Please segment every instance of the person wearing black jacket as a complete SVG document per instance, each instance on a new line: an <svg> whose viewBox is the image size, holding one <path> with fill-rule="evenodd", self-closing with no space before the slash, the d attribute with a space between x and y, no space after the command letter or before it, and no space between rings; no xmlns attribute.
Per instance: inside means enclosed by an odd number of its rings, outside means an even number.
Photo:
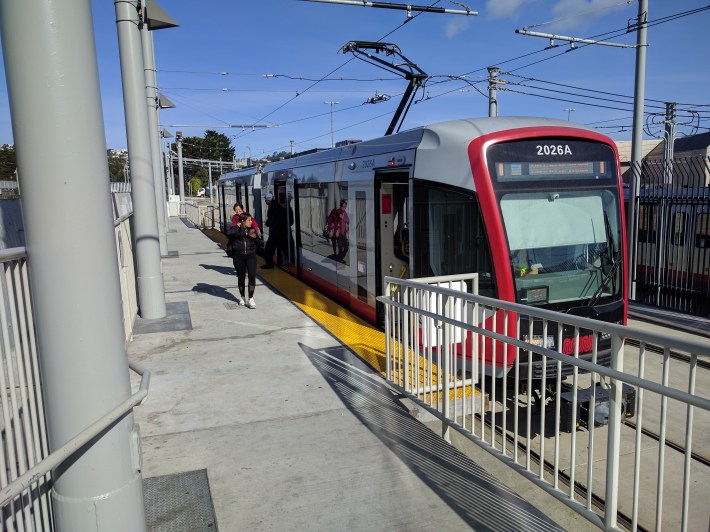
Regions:
<svg viewBox="0 0 710 532"><path fill-rule="evenodd" d="M274 255L279 251L284 259L288 254L288 235L287 214L286 210L274 197L272 193L267 193L264 198L267 206L267 218L264 225L269 228L269 237L266 243L264 256L265 264L261 267L267 269L274 268Z"/></svg>
<svg viewBox="0 0 710 532"><path fill-rule="evenodd" d="M236 271L240 296L238 303L251 309L255 309L254 295L256 280L256 251L260 241L261 236L258 230L254 229L252 216L248 213L243 213L239 215L239 223L228 230L227 235L229 238L228 246L232 252L233 263ZM248 289L248 300L245 300L245 279L247 272L249 280Z"/></svg>

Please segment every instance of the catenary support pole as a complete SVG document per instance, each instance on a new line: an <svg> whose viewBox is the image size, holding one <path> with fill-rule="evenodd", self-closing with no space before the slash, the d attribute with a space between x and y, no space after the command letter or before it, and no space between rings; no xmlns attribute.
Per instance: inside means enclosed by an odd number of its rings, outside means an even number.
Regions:
<svg viewBox="0 0 710 532"><path fill-rule="evenodd" d="M166 203L167 199L165 193L160 151L160 136L158 114L158 96L154 54L153 34L148 30L148 26L144 21L141 25L141 31L147 104L149 133L153 172L153 178L155 193L160 253L164 257L168 255L166 216Z"/></svg>
<svg viewBox="0 0 710 532"><path fill-rule="evenodd" d="M31 265L30 276L50 448L55 450L130 396L130 384L121 310L121 299L108 170L90 0L0 0L0 30L19 175L21 180L26 242ZM53 471L52 493L55 530L66 531L145 531L145 518L136 429L130 413L63 465ZM61 205L61 215L47 205Z"/></svg>
<svg viewBox="0 0 710 532"><path fill-rule="evenodd" d="M633 117L631 169L629 176L629 196L627 230L628 286L629 299L633 300L636 296L636 287L635 276L637 259L636 255L638 236L637 232L638 224L638 219L637 205L640 187L642 157L643 125L645 81L645 72L647 40L648 0L639 0L635 77L635 83Z"/></svg>
<svg viewBox="0 0 710 532"><path fill-rule="evenodd" d="M489 93L489 117L498 117L497 85L498 81L499 67L488 67L489 77L489 87L488 85Z"/></svg>
<svg viewBox="0 0 710 532"><path fill-rule="evenodd" d="M144 319L155 319L167 316L161 263L157 213L147 106L145 102L145 82L142 46L139 25L139 2L135 0L114 0L117 23L129 160L131 172L132 198L134 213L134 236L136 260L136 277L140 316Z"/></svg>

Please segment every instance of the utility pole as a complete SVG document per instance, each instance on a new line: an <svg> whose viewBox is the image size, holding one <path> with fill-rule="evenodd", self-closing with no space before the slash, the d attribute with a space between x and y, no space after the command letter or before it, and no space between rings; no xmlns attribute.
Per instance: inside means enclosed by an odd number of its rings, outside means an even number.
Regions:
<svg viewBox="0 0 710 532"><path fill-rule="evenodd" d="M643 126L645 79L645 72L647 40L648 0L639 0L637 30L634 103L633 114L632 145L631 170L629 181L629 201L627 227L628 287L629 299L635 299L636 293L635 275L637 259L636 254L638 237L637 233L638 223L638 216L637 205L639 194L641 174L642 156Z"/></svg>
<svg viewBox="0 0 710 532"><path fill-rule="evenodd" d="M32 263L29 272L49 447L52 453L130 397L131 391L121 308L121 295L115 239L91 4L90 0L1 0L0 5L0 33L14 140L21 183L27 251ZM109 531L146 530L140 464L139 436L131 413L127 413L52 472L52 486L40 483L38 489L51 489L53 530ZM47 197L62 208L61 216L47 206ZM140 110L144 111L144 86L138 86ZM2 529L13 513L12 509L2 515ZM35 495L22 496L25 502ZM24 526L34 530L33 522ZM6 346L10 340L4 331ZM7 352L8 361L15 355Z"/></svg>
<svg viewBox="0 0 710 532"><path fill-rule="evenodd" d="M489 84L488 88L489 92L489 117L498 117L497 87L499 71L499 67L488 67L489 77Z"/></svg>
<svg viewBox="0 0 710 532"><path fill-rule="evenodd" d="M664 185L671 185L673 182L673 170L674 148L676 103L666 102L665 126L664 135Z"/></svg>
<svg viewBox="0 0 710 532"><path fill-rule="evenodd" d="M577 110L574 108L566 108L563 110L567 112L567 121L570 121L571 117L571 112L573 112Z"/></svg>
<svg viewBox="0 0 710 532"><path fill-rule="evenodd" d="M210 160L208 163L208 175L209 191L210 203L214 202L213 201L212 182L212 165Z"/></svg>
<svg viewBox="0 0 710 532"><path fill-rule="evenodd" d="M322 103L330 105L330 119L331 141L331 148L335 147L334 146L334 139L333 118L333 105L337 105L341 102L335 101L325 101Z"/></svg>

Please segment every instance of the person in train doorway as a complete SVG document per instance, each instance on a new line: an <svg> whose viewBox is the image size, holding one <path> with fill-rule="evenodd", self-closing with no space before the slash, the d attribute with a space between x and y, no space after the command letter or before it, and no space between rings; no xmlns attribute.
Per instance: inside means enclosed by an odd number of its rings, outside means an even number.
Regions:
<svg viewBox="0 0 710 532"><path fill-rule="evenodd" d="M272 193L267 193L264 198L267 206L267 218L264 223L269 229L269 237L265 246L265 263L262 268L269 269L274 268L274 255L279 251L287 257L288 228L287 223L287 213L285 208L276 201Z"/></svg>
<svg viewBox="0 0 710 532"><path fill-rule="evenodd" d="M240 222L239 218L241 214L245 211L241 203L238 202L233 205L233 210L235 214L232 216L231 223L231 227L237 226ZM252 226L260 235L260 229L256 220L252 217Z"/></svg>
<svg viewBox="0 0 710 532"><path fill-rule="evenodd" d="M239 305L246 306L250 309L256 309L254 297L256 281L256 251L261 238L260 232L253 227L254 221L250 213L242 212L239 216L237 225L230 228L227 233L230 239L229 244L232 251L233 264L236 272L240 296L238 300ZM245 294L245 282L248 273L248 293Z"/></svg>
<svg viewBox="0 0 710 532"><path fill-rule="evenodd" d="M347 212L347 208L348 204L346 200L341 200L339 209L337 211L337 228L336 232L337 246L337 250L336 261L345 263L345 257L349 248L348 233L350 221Z"/></svg>

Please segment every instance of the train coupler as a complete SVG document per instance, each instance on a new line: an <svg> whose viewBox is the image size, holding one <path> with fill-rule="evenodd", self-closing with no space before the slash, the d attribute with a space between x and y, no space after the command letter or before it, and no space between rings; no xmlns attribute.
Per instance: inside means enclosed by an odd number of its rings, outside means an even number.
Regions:
<svg viewBox="0 0 710 532"><path fill-rule="evenodd" d="M609 388L605 387L600 383L596 383L594 397L592 399L592 388L581 389L577 390L576 419L576 427L582 427L589 428L590 420L596 426L607 425L609 420ZM567 391L560 394L561 403L560 414L560 431L571 432L573 428L573 405L572 401L573 391ZM629 385L622 384L622 414L624 418L630 418L635 415L636 389Z"/></svg>

